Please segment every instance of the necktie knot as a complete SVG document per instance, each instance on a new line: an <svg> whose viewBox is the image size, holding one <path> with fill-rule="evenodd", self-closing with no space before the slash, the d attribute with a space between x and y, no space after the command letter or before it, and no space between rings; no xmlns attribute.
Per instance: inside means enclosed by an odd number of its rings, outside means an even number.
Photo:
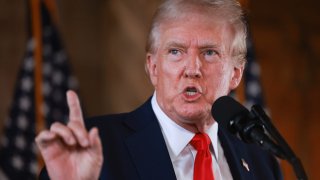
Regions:
<svg viewBox="0 0 320 180"><path fill-rule="evenodd" d="M209 149L209 146L211 142L209 136L207 134L203 133L197 133L193 138L190 143L197 151L200 151Z"/></svg>

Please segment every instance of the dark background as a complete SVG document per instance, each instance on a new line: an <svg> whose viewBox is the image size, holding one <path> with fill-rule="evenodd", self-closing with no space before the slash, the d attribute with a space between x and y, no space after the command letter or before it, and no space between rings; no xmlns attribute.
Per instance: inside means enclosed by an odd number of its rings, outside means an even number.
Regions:
<svg viewBox="0 0 320 180"><path fill-rule="evenodd" d="M320 173L318 169L320 160L320 127L318 106L320 99L320 1L314 0L250 0L246 5L257 58L261 67L262 84L265 95L266 102L275 125L301 159L306 169L310 179L320 179ZM144 69L144 47L149 23L152 15L160 0L70 0L58 2L61 36L64 42L65 48L69 55L73 70L79 82L81 99L88 116L129 111L140 104L152 94L152 88ZM3 123L7 115L12 99L13 91L19 67L26 48L27 33L26 2L18 0L0 0L0 137L2 133ZM285 179L295 179L290 166L285 162L281 162L284 170Z"/></svg>

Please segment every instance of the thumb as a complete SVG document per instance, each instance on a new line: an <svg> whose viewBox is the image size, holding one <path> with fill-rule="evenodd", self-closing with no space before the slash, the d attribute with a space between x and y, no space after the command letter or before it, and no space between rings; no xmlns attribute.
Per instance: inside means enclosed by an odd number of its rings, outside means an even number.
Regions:
<svg viewBox="0 0 320 180"><path fill-rule="evenodd" d="M89 137L90 141L91 149L94 153L102 157L102 145L101 140L99 136L98 128L95 127L91 129L89 133Z"/></svg>

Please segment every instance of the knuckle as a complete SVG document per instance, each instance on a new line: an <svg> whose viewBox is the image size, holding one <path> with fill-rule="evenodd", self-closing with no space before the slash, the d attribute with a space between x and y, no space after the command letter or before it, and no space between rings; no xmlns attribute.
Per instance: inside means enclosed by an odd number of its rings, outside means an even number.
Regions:
<svg viewBox="0 0 320 180"><path fill-rule="evenodd" d="M35 137L35 142L38 144L41 142L42 138L41 132L40 134Z"/></svg>
<svg viewBox="0 0 320 180"><path fill-rule="evenodd" d="M38 147L39 147L45 144L49 141L50 141L52 137L48 137L49 133L49 131L45 130L43 131L42 131L35 137L35 141Z"/></svg>
<svg viewBox="0 0 320 180"><path fill-rule="evenodd" d="M69 121L67 126L71 128L78 128L80 124L79 125L78 121Z"/></svg>
<svg viewBox="0 0 320 180"><path fill-rule="evenodd" d="M50 130L52 130L57 129L62 127L62 124L59 122L55 122L51 124L53 125L50 126Z"/></svg>
<svg viewBox="0 0 320 180"><path fill-rule="evenodd" d="M87 133L86 129L82 126L80 122L77 122L73 121L75 122L70 122L68 125L68 126L73 132L76 136L81 138L85 137Z"/></svg>
<svg viewBox="0 0 320 180"><path fill-rule="evenodd" d="M85 128L84 124L80 121L72 121L70 125L70 128L82 130L85 130Z"/></svg>

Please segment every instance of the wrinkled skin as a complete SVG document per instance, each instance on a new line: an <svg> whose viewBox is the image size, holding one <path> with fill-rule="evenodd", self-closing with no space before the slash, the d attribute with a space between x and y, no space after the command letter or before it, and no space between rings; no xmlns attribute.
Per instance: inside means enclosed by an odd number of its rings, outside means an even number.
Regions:
<svg viewBox="0 0 320 180"><path fill-rule="evenodd" d="M229 26L221 22L215 22L211 19L205 18L193 14L175 21L162 24L160 36L157 42L157 48L155 52L151 53L147 53L147 67L151 81L157 93L157 101L164 112L174 121L181 126L193 132L204 132L214 121L210 113L211 107L214 101L221 96L228 94L231 90L237 87L241 79L243 69L243 65L239 65L233 61L230 52L230 45L233 34ZM70 91L67 94L70 113L69 117L70 121L67 125L56 123L51 126L49 130L42 131L36 138L36 142L44 159L50 178L53 180L76 179L74 180L98 179L103 162L102 146L97 128L93 128L88 132L85 128L78 98L74 92Z"/></svg>
<svg viewBox="0 0 320 180"><path fill-rule="evenodd" d="M160 35L155 53L147 53L147 66L151 80L155 88L157 95L157 101L164 112L174 121L181 126L193 132L204 132L214 121L210 113L213 102L221 96L226 95L233 89L237 87L241 79L243 70L243 65L239 65L232 59L230 51L230 46L233 36L232 31L228 25L222 22L215 22L211 19L205 18L192 14L181 19L163 24L160 29Z"/></svg>
<svg viewBox="0 0 320 180"><path fill-rule="evenodd" d="M84 125L81 109L77 95L70 90L67 94L68 105L70 110L69 118L69 122L66 126L60 123L54 123L49 130L42 131L36 138L36 142L45 162L49 175L52 180L87 180L98 179L101 169L103 161L102 147L97 128L93 128L88 133Z"/></svg>

